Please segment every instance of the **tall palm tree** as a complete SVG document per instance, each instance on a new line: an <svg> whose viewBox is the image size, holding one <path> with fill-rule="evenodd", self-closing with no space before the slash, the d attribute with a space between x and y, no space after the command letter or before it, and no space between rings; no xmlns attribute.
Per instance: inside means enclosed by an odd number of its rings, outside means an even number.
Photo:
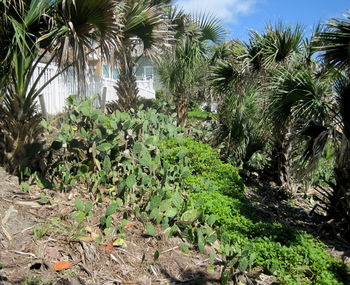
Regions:
<svg viewBox="0 0 350 285"><path fill-rule="evenodd" d="M90 1L78 0L55 1L51 0L23 0L19 1L1 0L0 5L0 11L4 11L0 16L0 35L6 34L5 38L0 38L2 48L1 59L2 65L6 67L7 72L2 74L1 80L6 83L6 88L2 91L4 98L0 108L1 117L0 126L0 148L3 153L3 161L8 171L14 174L19 174L20 168L29 163L24 159L37 148L38 138L41 132L39 125L41 116L36 107L36 99L45 87L61 73L65 71L69 66L73 66L78 75L84 75L86 68L88 53L101 49L102 54L107 54L110 47L115 48L118 44L119 27L115 13L117 2L113 0ZM60 71L52 78L47 81L43 86L39 86L39 80L53 61L59 62ZM45 59L46 64L37 78L33 78L34 68Z"/></svg>
<svg viewBox="0 0 350 285"><path fill-rule="evenodd" d="M130 0L126 0L122 2L122 6L121 12L123 13L122 21L123 25L122 34L122 40L120 48L116 53L117 68L119 77L118 82L115 88L117 93L118 99L116 103L118 108L125 111L138 106L138 90L136 80L134 67L137 60L142 55L152 58L161 54L166 46L168 45L172 35L169 28L168 21L164 16L166 4L170 1L156 1L144 0L140 1ZM132 55L134 51L136 54Z"/></svg>
<svg viewBox="0 0 350 285"><path fill-rule="evenodd" d="M328 195L330 200L328 213L330 217L336 221L338 228L342 230L345 236L350 237L350 112L350 52L350 13L348 12L343 19L333 19L325 24L323 29L315 36L315 43L317 46L317 50L321 52L321 57L324 62L326 67L330 69L335 68L339 72L334 84L336 108L333 116L335 129L334 127L331 132L336 140L335 149L336 160L334 169L335 183L332 187L333 192ZM322 141L318 138L325 134L321 131L317 134L313 136L319 139L313 140L316 142Z"/></svg>

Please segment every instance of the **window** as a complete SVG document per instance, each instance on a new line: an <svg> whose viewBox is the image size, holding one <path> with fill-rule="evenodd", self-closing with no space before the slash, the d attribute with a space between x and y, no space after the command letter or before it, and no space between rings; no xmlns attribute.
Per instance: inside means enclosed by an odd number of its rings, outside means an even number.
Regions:
<svg viewBox="0 0 350 285"><path fill-rule="evenodd" d="M144 69L144 79L147 80L151 80L155 77L154 76L153 66L145 66Z"/></svg>
<svg viewBox="0 0 350 285"><path fill-rule="evenodd" d="M114 68L112 76L111 76L110 72L110 68L107 67L107 65L103 64L103 73L102 73L104 78L107 78L117 80L118 78L118 72L117 68Z"/></svg>
<svg viewBox="0 0 350 285"><path fill-rule="evenodd" d="M103 64L103 73L102 73L104 78L109 78L109 70L105 64Z"/></svg>

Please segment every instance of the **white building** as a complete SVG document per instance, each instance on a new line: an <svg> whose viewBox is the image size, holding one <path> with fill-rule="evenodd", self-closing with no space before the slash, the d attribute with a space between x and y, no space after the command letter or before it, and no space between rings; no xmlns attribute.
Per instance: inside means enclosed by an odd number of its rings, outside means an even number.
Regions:
<svg viewBox="0 0 350 285"><path fill-rule="evenodd" d="M62 112L64 109L66 104L66 100L69 95L78 94L78 87L77 80L72 72L67 72L54 79L42 92L46 108L48 114L56 114ZM88 76L86 87L86 96L91 96L97 94L102 94L104 87L106 87L106 101L112 101L117 99L116 91L114 87L117 83L118 75L116 69L112 71L103 64L102 61L96 58L91 58L89 65L92 71ZM137 84L139 91L139 96L150 99L155 98L154 77L154 69L150 61L146 59L141 59L139 64L135 67L135 73L137 80ZM58 67L52 64L47 69L41 78L37 87L41 86L56 74ZM34 82L46 64L42 63L37 65L31 81Z"/></svg>

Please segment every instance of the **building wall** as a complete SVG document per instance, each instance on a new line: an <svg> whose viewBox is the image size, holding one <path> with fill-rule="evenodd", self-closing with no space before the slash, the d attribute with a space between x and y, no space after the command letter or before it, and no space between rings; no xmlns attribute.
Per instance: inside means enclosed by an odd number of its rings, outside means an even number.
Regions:
<svg viewBox="0 0 350 285"><path fill-rule="evenodd" d="M160 89L160 84L159 77L157 73L157 68L155 64L148 58L144 57L142 57L137 63L135 71L137 80L149 80L147 70L152 69L153 77L152 75L153 82L153 86L154 90L156 90Z"/></svg>
<svg viewBox="0 0 350 285"><path fill-rule="evenodd" d="M66 100L70 94L78 94L78 88L77 79L71 71L56 77L42 92L48 114L56 114L64 111L66 104ZM90 97L96 94L102 94L104 88L106 88L106 101L117 100L117 95L114 87L117 83L116 79L105 78L94 74L90 74L87 79L86 90L85 96ZM139 89L139 96L150 99L155 98L155 93L152 80L137 80L137 85ZM39 82L38 87L40 87L57 73L57 67L51 64L48 69L44 73ZM39 64L35 70L31 82L32 85L45 66L44 64ZM98 106L100 102L96 102L96 106Z"/></svg>

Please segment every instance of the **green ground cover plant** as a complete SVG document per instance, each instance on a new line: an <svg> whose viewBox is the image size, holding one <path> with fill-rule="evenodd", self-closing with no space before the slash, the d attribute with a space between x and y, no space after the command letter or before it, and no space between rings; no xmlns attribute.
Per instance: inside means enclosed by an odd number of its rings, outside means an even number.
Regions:
<svg viewBox="0 0 350 285"><path fill-rule="evenodd" d="M208 223L208 216L214 222L210 225L223 245L231 245L236 251L235 256L237 256L237 249L250 248L246 256L238 255L238 259L230 258L231 254L222 249L228 264L235 267L237 272L242 272L236 269L242 266L239 262L244 257L248 261L244 261L243 268L247 269L247 266L261 266L267 273L275 275L282 284L346 284L346 268L344 264L331 256L325 251L325 245L308 234L281 223L264 221L259 219L259 212L253 209L249 201L244 196L244 185L235 167L224 163L218 159L218 152L208 145L186 138L178 137L160 142L164 161L174 165L186 159L192 173L184 180L189 192L188 201L186 205L187 211L195 211L198 215L198 221L203 224ZM226 279L226 274L223 274L222 279Z"/></svg>
<svg viewBox="0 0 350 285"><path fill-rule="evenodd" d="M188 116L190 120L198 120L203 121L216 117L216 115L215 114L210 112L204 111L198 108L195 108L188 112Z"/></svg>
<svg viewBox="0 0 350 285"><path fill-rule="evenodd" d="M210 250L211 259L215 260L216 255L222 255L225 265L222 275L222 283L227 284L228 280L238 280L239 276L245 276L250 269L260 267L268 274L276 275L280 284L346 284L345 276L346 270L344 265L325 251L325 246L310 235L281 223L259 219L259 211L253 208L249 200L245 197L245 187L236 167L220 160L218 151L208 145L183 136L184 130L176 126L175 117L158 113L151 109L134 111L129 113L117 112L107 115L93 108L94 98L77 102L76 97L71 97L68 118L61 125L57 139L48 148L45 155L47 168L44 174L33 174L34 179L55 188L67 191L75 185L81 185L97 197L93 205L76 200L75 218L82 224L87 217L93 214L92 209L97 208L99 203L105 200L109 201L104 215L100 217L101 227L105 237L117 239L120 228L115 220L114 214L127 208L133 209L134 214L144 225L146 235L157 237L160 231L169 236L177 235L192 242L199 251L205 252L207 247L218 241L221 247L217 250ZM208 270L215 270L215 261Z"/></svg>
<svg viewBox="0 0 350 285"><path fill-rule="evenodd" d="M346 267L339 261L329 255L325 250L325 246L310 235L304 232L279 223L259 221L256 216L252 216L248 214L251 207L248 200L231 198L216 191L205 191L190 194L190 202L188 207L196 209L200 212L202 217L215 215L216 220L213 226L218 233L218 236L222 243L234 245L234 247L240 248L250 246L256 257L254 265L263 267L266 272L276 275L282 284L346 284Z"/></svg>

